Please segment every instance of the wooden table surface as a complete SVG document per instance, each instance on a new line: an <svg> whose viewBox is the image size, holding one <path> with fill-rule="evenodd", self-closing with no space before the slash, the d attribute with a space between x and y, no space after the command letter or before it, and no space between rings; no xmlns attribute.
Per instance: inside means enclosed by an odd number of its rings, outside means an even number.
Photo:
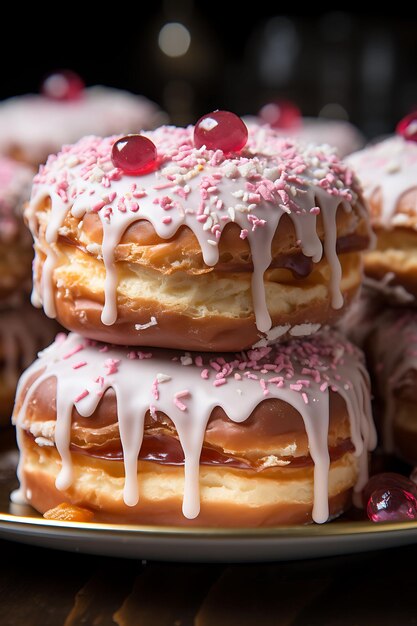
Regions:
<svg viewBox="0 0 417 626"><path fill-rule="evenodd" d="M286 563L238 565L233 566L154 563L94 556L43 549L0 540L0 626L282 626L400 626L417 625L417 545L362 554Z"/></svg>

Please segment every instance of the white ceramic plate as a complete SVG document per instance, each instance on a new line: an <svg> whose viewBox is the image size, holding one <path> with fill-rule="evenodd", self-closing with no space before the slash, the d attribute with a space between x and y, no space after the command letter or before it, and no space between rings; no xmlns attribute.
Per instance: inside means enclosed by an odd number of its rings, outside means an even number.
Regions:
<svg viewBox="0 0 417 626"><path fill-rule="evenodd" d="M13 447L0 452L0 537L29 544L64 550L148 560L204 562L256 562L303 559L360 552L417 543L417 522L385 524L374 524L370 522L338 520L324 525L317 525L251 529L212 529L168 527L155 527L90 523L61 522L44 519L30 507L11 504L9 494L17 485L15 470L18 452Z"/></svg>

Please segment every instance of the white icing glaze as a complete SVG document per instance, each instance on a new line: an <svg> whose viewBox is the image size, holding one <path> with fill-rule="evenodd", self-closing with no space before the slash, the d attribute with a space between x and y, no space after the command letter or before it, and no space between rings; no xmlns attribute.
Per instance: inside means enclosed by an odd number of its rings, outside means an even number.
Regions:
<svg viewBox="0 0 417 626"><path fill-rule="evenodd" d="M143 219L149 221L161 238L170 239L183 224L191 229L200 244L204 261L209 266L215 266L219 258L218 242L227 223L232 221L240 226L242 238L248 238L253 261L252 298L258 330L266 334L271 328L271 320L266 304L263 277L272 260L271 243L283 215L288 215L293 222L302 252L316 263L323 257L323 246L317 234L317 214L321 212L325 229L324 251L331 268L330 293L333 308L342 308L343 299L340 289L341 268L336 251L336 214L339 207L350 212L354 203L363 217L367 220L366 209L360 203L357 183L352 173L337 158L329 147L301 147L290 141L281 139L270 129L258 127L250 131L248 144L240 153L227 156L218 150L195 149L193 143L193 128L162 127L153 132L144 133L157 147L160 165L157 171L141 176L127 176L113 166L110 155L115 138L86 137L73 146L66 146L58 156L52 156L35 178L30 205L27 214L32 233L36 230L36 211L45 198L51 198L51 211L46 232L47 256L43 269L41 293L34 293L33 304L42 303L48 316L55 317L53 280L57 256L55 244L68 212L81 220L86 213L97 212L104 230L101 252L106 271L104 307L102 313L102 323L113 325L117 318L117 278L113 252L130 224Z"/></svg>
<svg viewBox="0 0 417 626"><path fill-rule="evenodd" d="M236 355L189 355L171 351L155 350L150 353L98 344L73 333L59 336L54 344L42 352L37 361L22 375L17 392L18 398L33 373L41 372L40 376L30 384L27 395L14 420L20 430L26 428L26 412L34 391L45 379L56 377L57 419L54 437L57 449L62 459L62 468L56 480L57 489L66 490L73 480L70 444L71 413L74 406L81 415L87 417L93 414L106 390L112 388L117 398L117 415L122 443L125 471L124 502L131 507L138 502L137 461L142 441L144 420L147 411L166 413L174 423L185 456L184 467L185 483L182 513L189 518L195 518L199 512L199 461L207 424L214 407L221 406L230 420L243 423L260 402L275 397L288 403L302 416L308 437L310 453L314 463L314 498L313 519L320 524L328 519L328 484L329 458L327 441L329 420L329 388L344 399L349 415L352 441L358 458L359 476L355 489L360 491L367 480L367 453L376 443L370 404L369 381L361 353L336 332L316 334L310 341L294 339L290 344L252 350ZM48 436L53 437L52 429L48 428ZM22 471L19 467L19 477L23 481Z"/></svg>
<svg viewBox="0 0 417 626"><path fill-rule="evenodd" d="M11 98L0 102L0 153L9 154L16 148L22 151L26 159L32 163L42 163L50 153L59 150L63 144L72 143L88 133L103 135L132 132L138 132L144 128L153 128L166 121L166 117L155 104L144 97L121 90L102 86L86 88L80 98L72 100L56 100L40 95L30 94Z"/></svg>
<svg viewBox="0 0 417 626"><path fill-rule="evenodd" d="M347 161L355 170L363 185L365 197L369 200L378 190L382 196L381 206L382 208L381 215L373 217L374 223L389 228L402 224L406 225L410 222L412 227L416 228L417 204L413 207L408 207L413 210L413 215L397 214L399 200L406 192L417 188L417 143L409 141L400 136L394 136L349 156Z"/></svg>

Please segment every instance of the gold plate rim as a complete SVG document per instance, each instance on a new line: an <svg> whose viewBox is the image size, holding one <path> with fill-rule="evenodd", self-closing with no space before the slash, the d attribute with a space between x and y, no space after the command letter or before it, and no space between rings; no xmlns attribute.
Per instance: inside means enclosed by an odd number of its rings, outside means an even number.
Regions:
<svg viewBox="0 0 417 626"><path fill-rule="evenodd" d="M159 538L178 536L185 538L220 538L241 540L246 539L255 539L261 537L270 539L288 537L306 537L311 538L315 536L325 537L344 536L363 534L403 533L407 531L417 531L417 522L397 522L375 523L364 521L335 521L319 525L318 524L253 528L243 528L239 527L227 528L155 526L86 522L79 522L48 520L41 518L4 513L0 513L0 528L5 529L18 526L34 528L72 530L76 531L125 534L147 536L155 536Z"/></svg>

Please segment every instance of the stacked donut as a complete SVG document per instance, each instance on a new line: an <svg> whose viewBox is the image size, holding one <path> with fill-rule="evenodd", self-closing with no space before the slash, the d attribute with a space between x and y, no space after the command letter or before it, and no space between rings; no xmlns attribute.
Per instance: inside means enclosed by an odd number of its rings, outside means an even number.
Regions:
<svg viewBox="0 0 417 626"><path fill-rule="evenodd" d="M417 373L416 347L417 327L417 138L417 114L411 114L398 124L397 134L350 156L349 162L360 178L371 209L371 221L377 237L376 247L365 255L366 291L359 305L360 324L362 331L359 338L367 351L378 402L377 413L380 417L381 440L387 452L393 452L410 463L417 464L417 433L415 380ZM352 327L359 325L350 323L349 329L353 337L357 337Z"/></svg>
<svg viewBox="0 0 417 626"><path fill-rule="evenodd" d="M375 445L368 377L360 351L329 326L343 314L361 283L361 255L371 242L367 210L355 177L328 147L303 147L264 128L247 129L237 115L216 111L189 128L162 127L140 135L104 138L89 136L51 156L36 176L26 216L35 241L34 301L71 332L58 338L20 378L14 414L20 450L19 476L26 499L43 514L67 503L105 521L218 526L253 526L326 521L347 509L353 489L360 490L366 481L368 452Z"/></svg>

